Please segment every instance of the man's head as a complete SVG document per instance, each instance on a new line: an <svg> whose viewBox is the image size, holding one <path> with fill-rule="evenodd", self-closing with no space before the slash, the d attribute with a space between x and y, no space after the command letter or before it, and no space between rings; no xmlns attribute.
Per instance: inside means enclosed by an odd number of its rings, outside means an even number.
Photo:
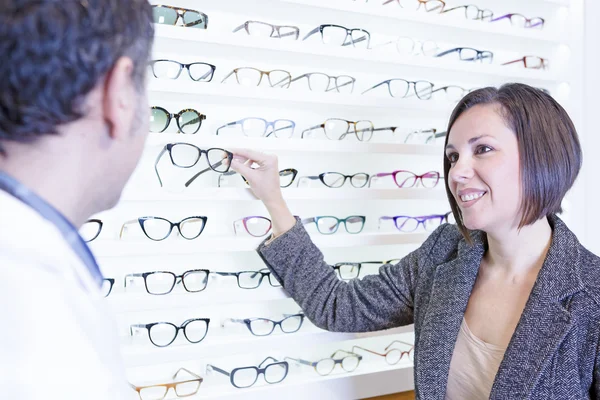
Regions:
<svg viewBox="0 0 600 400"><path fill-rule="evenodd" d="M86 207L93 213L114 205L140 157L148 130L148 107L145 91L145 76L154 33L151 7L146 0L0 0L0 53L3 57L0 66L0 168L12 172L28 169L28 159L33 165L41 159L45 160L48 168L63 172L63 179L87 191L93 204ZM77 168L59 168L61 163L81 163ZM66 184L57 180L56 184L66 189Z"/></svg>

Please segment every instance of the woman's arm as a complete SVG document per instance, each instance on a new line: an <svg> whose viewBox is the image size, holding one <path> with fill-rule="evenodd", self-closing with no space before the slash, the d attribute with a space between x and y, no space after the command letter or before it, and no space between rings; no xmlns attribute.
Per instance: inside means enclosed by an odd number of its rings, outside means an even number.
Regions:
<svg viewBox="0 0 600 400"><path fill-rule="evenodd" d="M379 274L347 282L339 280L333 269L324 261L322 253L313 243L301 223L298 220L294 227L268 244L263 243L259 248L258 252L277 279L300 306L306 315L316 326L330 331L347 332L361 332L381 330L413 323L413 301L418 271L418 260L423 255L427 255L439 236L443 227L433 233L421 247L405 257L396 265L386 264L380 268Z"/></svg>

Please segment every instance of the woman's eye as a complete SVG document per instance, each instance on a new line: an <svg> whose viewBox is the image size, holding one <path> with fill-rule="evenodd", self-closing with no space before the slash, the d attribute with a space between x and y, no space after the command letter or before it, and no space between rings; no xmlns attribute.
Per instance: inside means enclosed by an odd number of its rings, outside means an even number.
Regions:
<svg viewBox="0 0 600 400"><path fill-rule="evenodd" d="M446 155L450 163L455 163L458 159L458 154L456 153L451 153Z"/></svg>
<svg viewBox="0 0 600 400"><path fill-rule="evenodd" d="M478 154L483 154L489 152L493 150L491 147L484 145L482 145L477 147L476 152Z"/></svg>

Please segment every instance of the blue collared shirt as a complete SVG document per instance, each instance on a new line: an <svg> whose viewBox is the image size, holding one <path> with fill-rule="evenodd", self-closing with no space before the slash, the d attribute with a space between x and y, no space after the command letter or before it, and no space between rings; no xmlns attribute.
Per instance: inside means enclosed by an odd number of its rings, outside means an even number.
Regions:
<svg viewBox="0 0 600 400"><path fill-rule="evenodd" d="M48 203L25 186L5 173L0 172L0 189L10 194L35 210L43 217L54 224L59 230L64 238L85 265L92 276L99 286L102 286L103 276L95 259L87 244L80 235L76 227L65 217L61 213Z"/></svg>

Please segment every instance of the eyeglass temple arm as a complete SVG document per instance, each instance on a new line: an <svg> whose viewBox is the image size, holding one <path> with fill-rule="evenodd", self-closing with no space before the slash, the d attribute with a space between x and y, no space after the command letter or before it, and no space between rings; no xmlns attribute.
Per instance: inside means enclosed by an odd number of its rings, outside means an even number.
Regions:
<svg viewBox="0 0 600 400"><path fill-rule="evenodd" d="M139 223L139 220L135 219L136 220L130 220L123 223L120 231L119 238L122 239L124 231L126 230L126 226L130 224Z"/></svg>
<svg viewBox="0 0 600 400"><path fill-rule="evenodd" d="M313 217L309 218L307 218L301 219L301 223L304 225L315 222L316 224L316 219Z"/></svg>
<svg viewBox="0 0 600 400"><path fill-rule="evenodd" d="M236 174L236 172L234 171L229 171L225 173L223 173L218 175L218 187L221 187L221 181L224 175L225 176L231 176Z"/></svg>
<svg viewBox="0 0 600 400"><path fill-rule="evenodd" d="M358 43L367 40L367 36L366 35L354 40L351 35L347 35L347 37L350 36L350 42L346 42L342 44L342 46L346 46L353 45L356 43ZM364 31L362 31L366 33L368 32Z"/></svg>
<svg viewBox="0 0 600 400"><path fill-rule="evenodd" d="M236 33L237 32L245 27L246 23L243 23L243 24L235 28L232 32L232 33Z"/></svg>
<svg viewBox="0 0 600 400"><path fill-rule="evenodd" d="M298 80L302 78L307 77L308 79L308 74L303 74L295 78L291 79L290 83Z"/></svg>
<svg viewBox="0 0 600 400"><path fill-rule="evenodd" d="M234 121L236 122L231 122L221 126L216 130L216 135L219 135L219 131L222 129L227 127L236 125L240 123L242 121Z"/></svg>
<svg viewBox="0 0 600 400"><path fill-rule="evenodd" d="M325 90L328 92L333 90L337 90L343 87L354 83L355 81L356 80L352 80L341 85L337 85L337 79L335 85L333 88Z"/></svg>
<svg viewBox="0 0 600 400"><path fill-rule="evenodd" d="M394 344L398 343L406 345L411 346L412 349L414 346L414 344L413 344L399 340L395 340L389 344L384 350L386 351Z"/></svg>
<svg viewBox="0 0 600 400"><path fill-rule="evenodd" d="M209 65L210 66L210 70L205 74L199 78L197 79L200 81L205 79L209 76L214 73L215 68L213 66Z"/></svg>
<svg viewBox="0 0 600 400"><path fill-rule="evenodd" d="M177 379L177 377L182 371L187 373L191 375L200 380L201 383L203 380L203 378L198 375L187 369L182 367L173 375L172 379Z"/></svg>
<svg viewBox="0 0 600 400"><path fill-rule="evenodd" d="M466 8L468 6L464 5L461 5L463 6L459 6L448 9L441 12L441 13L445 13L458 9L462 8Z"/></svg>
<svg viewBox="0 0 600 400"><path fill-rule="evenodd" d="M321 125L316 125L312 127L305 129L301 134L301 138L304 138L305 133L306 133L315 129L323 128L324 130L324 124L319 124Z"/></svg>
<svg viewBox="0 0 600 400"><path fill-rule="evenodd" d="M282 35L278 29L279 38L281 38L289 36L294 36L298 37L299 33L299 28L298 28L294 26L285 26L294 29L294 31L293 32L289 32ZM282 26L278 28L285 27L283 26Z"/></svg>
<svg viewBox="0 0 600 400"><path fill-rule="evenodd" d="M132 324L134 325L130 325L130 336L134 336L134 329L136 330L145 329L146 327L146 325L144 324Z"/></svg>
<svg viewBox="0 0 600 400"><path fill-rule="evenodd" d="M201 175L211 170L212 168L208 167L210 168L205 168L205 169L197 173L185 183L185 187L189 187L194 180L195 180ZM220 161L216 163L215 162L214 167L216 167L222 165L223 161Z"/></svg>
<svg viewBox="0 0 600 400"><path fill-rule="evenodd" d="M519 63L523 62L524 64L524 58L520 58L520 59L515 60L503 63L502 65L506 65L514 63Z"/></svg>
<svg viewBox="0 0 600 400"><path fill-rule="evenodd" d="M154 168L161 187L163 186L163 184L158 171L157 167L160 160L167 150L167 146L164 146L160 153L159 153L155 162Z"/></svg>
<svg viewBox="0 0 600 400"><path fill-rule="evenodd" d="M127 280L133 278L142 278L143 276L143 274L141 273L131 273L133 274L128 274L124 276L124 287L127 287Z"/></svg>
<svg viewBox="0 0 600 400"><path fill-rule="evenodd" d="M199 118L195 118L183 123L182 126L182 128L188 125L194 124L202 121L206 119L206 116L203 114L199 114Z"/></svg>
<svg viewBox="0 0 600 400"><path fill-rule="evenodd" d="M269 356L263 360L258 366L261 369L264 364L264 363L270 360L277 363L280 362L280 361L270 356Z"/></svg>
<svg viewBox="0 0 600 400"><path fill-rule="evenodd" d="M370 176L368 183L368 187L372 187L371 186L372 181L376 178L393 175L393 173L377 173L377 174Z"/></svg>
<svg viewBox="0 0 600 400"><path fill-rule="evenodd" d="M380 86L385 84L389 83L389 80L387 80L382 82L381 82L362 92L362 94L363 94Z"/></svg>
<svg viewBox="0 0 600 400"><path fill-rule="evenodd" d="M319 176L301 176L300 178L299 176L297 183L297 187L299 187L302 180L302 179L317 180L319 179Z"/></svg>
<svg viewBox="0 0 600 400"><path fill-rule="evenodd" d="M185 24L184 25L185 27L189 27L198 25L202 23L206 23L207 26L208 19L206 15L202 13L198 13L202 18L202 19Z"/></svg>
<svg viewBox="0 0 600 400"><path fill-rule="evenodd" d="M291 128L294 128L295 126L294 124L290 124L289 126L282 127L275 129L273 129L270 133L265 136L268 137L275 133L275 132ZM276 134L275 136L277 136Z"/></svg>
<svg viewBox="0 0 600 400"><path fill-rule="evenodd" d="M241 319L227 318L229 319L224 319L221 324L221 328L222 326L224 328L227 323L232 323L243 324L246 322L242 319Z"/></svg>
<svg viewBox="0 0 600 400"><path fill-rule="evenodd" d="M301 359L297 359L289 357L285 357L284 360L289 360L293 361L298 364L301 364L309 366L313 366L317 364L316 362L311 362Z"/></svg>
<svg viewBox="0 0 600 400"><path fill-rule="evenodd" d="M211 364L207 364L206 367L207 371L214 371L222 374L228 376L230 376L230 373Z"/></svg>
<svg viewBox="0 0 600 400"><path fill-rule="evenodd" d="M440 57L450 53L455 52L460 50L460 48L453 48L440 53L435 56L436 57Z"/></svg>
<svg viewBox="0 0 600 400"><path fill-rule="evenodd" d="M489 22L494 22L502 19L509 18L513 15L511 14L506 14L504 15L493 19Z"/></svg>
<svg viewBox="0 0 600 400"><path fill-rule="evenodd" d="M235 69L233 70L226 76L222 79L221 83L222 83L227 79L233 74L237 72L236 71Z"/></svg>
<svg viewBox="0 0 600 400"><path fill-rule="evenodd" d="M385 1L382 5L385 5L391 3L395 1L398 1L396 0L389 0ZM401 4L400 3L400 2L397 3L403 8Z"/></svg>
<svg viewBox="0 0 600 400"><path fill-rule="evenodd" d="M353 352L351 352L344 350L338 349L340 350L337 350L329 357L333 359L338 353L341 353L349 355L356 356L360 359L362 359L362 356Z"/></svg>
<svg viewBox="0 0 600 400"><path fill-rule="evenodd" d="M394 218L395 217L387 216L381 216L379 219L378 226L378 230L381 226L382 221L393 220Z"/></svg>
<svg viewBox="0 0 600 400"><path fill-rule="evenodd" d="M302 39L303 41L305 40L312 35L320 31L320 27L322 26L318 26L311 31Z"/></svg>
<svg viewBox="0 0 600 400"><path fill-rule="evenodd" d="M289 83L291 84L291 75L288 77L284 78L272 85L270 86L275 87L276 87L289 79L290 81Z"/></svg>
<svg viewBox="0 0 600 400"><path fill-rule="evenodd" d="M383 354L376 352L372 350L367 349L356 345L352 347L352 351L353 353L355 349L359 349L370 353L385 357L385 354Z"/></svg>
<svg viewBox="0 0 600 400"><path fill-rule="evenodd" d="M374 128L373 127L372 132L380 131L384 131L391 130L395 135L395 131L397 130L397 127L394 127L390 126L388 127ZM362 129L357 132L361 132L366 131L371 129Z"/></svg>

